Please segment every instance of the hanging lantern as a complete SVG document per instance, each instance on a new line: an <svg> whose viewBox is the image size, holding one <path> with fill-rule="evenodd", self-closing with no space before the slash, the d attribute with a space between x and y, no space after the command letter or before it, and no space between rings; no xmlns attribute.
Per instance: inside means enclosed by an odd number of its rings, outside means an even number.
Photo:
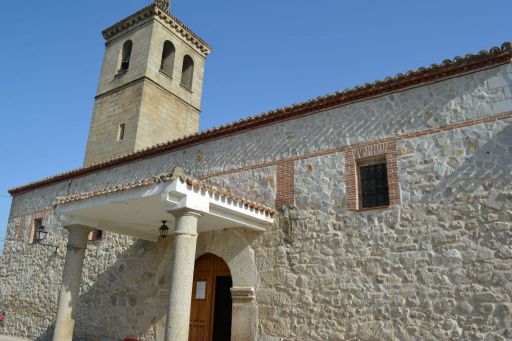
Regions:
<svg viewBox="0 0 512 341"><path fill-rule="evenodd" d="M36 232L36 239L37 243L40 243L45 240L48 234L48 232L45 228L44 226L40 226L38 230Z"/></svg>
<svg viewBox="0 0 512 341"><path fill-rule="evenodd" d="M163 220L162 222L162 226L159 228L160 236L161 239L165 239L167 237L169 230L169 228L166 224L167 221Z"/></svg>

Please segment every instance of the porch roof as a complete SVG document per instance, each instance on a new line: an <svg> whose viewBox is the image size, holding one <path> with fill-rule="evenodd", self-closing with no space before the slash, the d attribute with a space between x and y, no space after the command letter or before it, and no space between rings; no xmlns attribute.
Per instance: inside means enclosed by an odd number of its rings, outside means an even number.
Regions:
<svg viewBox="0 0 512 341"><path fill-rule="evenodd" d="M178 175L176 171L171 173L166 173L153 177L132 182L108 187L98 190L57 198L54 204L58 216L64 226L80 225L128 235L147 240L157 240L159 236L158 229L164 220L168 221L171 227L175 219L170 212L180 209L190 209L201 213L198 225L198 232L202 232L230 228L244 228L259 231L263 231L273 223L273 217L275 210L267 206L237 196L228 190L191 178Z"/></svg>

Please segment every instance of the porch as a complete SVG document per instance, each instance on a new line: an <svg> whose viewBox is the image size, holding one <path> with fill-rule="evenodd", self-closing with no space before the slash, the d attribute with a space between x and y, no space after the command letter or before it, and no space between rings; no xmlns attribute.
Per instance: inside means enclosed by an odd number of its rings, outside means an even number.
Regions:
<svg viewBox="0 0 512 341"><path fill-rule="evenodd" d="M273 223L273 210L263 205L238 197L227 191L181 175L178 171L151 178L86 193L60 198L55 202L57 214L62 224L69 232L68 244L53 341L63 341L72 340L82 271L89 232L98 229L123 234L158 243L162 242L159 229L163 220L170 227L169 236L171 240L169 256L169 288L164 340L188 341L192 291L194 284L193 278L198 234L210 231L242 229L263 232ZM233 302L233 326L237 325L237 321L245 318L242 312L250 312L254 303L254 288L246 286L237 287L234 280L231 290ZM245 339L242 335L236 337L232 335L232 340Z"/></svg>

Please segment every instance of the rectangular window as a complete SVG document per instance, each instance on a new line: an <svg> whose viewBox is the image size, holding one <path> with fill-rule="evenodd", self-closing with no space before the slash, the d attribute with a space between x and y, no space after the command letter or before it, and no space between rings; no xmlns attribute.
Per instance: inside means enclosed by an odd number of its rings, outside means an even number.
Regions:
<svg viewBox="0 0 512 341"><path fill-rule="evenodd" d="M360 190L359 201L359 207L363 209L390 205L388 184L387 165L385 161L384 162L365 165L359 165L359 186Z"/></svg>
<svg viewBox="0 0 512 341"><path fill-rule="evenodd" d="M117 141L121 141L124 140L125 132L125 123L121 123L118 128L118 132Z"/></svg>
<svg viewBox="0 0 512 341"><path fill-rule="evenodd" d="M352 211L365 210L374 208L378 209L393 206L400 204L400 192L398 175L397 154L397 147L396 142L384 142L365 145L345 151L346 198L347 211Z"/></svg>
<svg viewBox="0 0 512 341"><path fill-rule="evenodd" d="M90 232L88 238L89 241L96 241L101 240L105 238L105 232L102 230L96 230Z"/></svg>

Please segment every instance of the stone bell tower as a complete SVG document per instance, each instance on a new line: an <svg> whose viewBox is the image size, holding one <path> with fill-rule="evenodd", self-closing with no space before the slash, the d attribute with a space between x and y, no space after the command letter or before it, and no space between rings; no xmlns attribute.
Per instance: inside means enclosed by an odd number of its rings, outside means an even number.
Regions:
<svg viewBox="0 0 512 341"><path fill-rule="evenodd" d="M150 5L103 31L106 47L88 140L84 166L104 161L111 158L175 139L197 132L199 124L205 59L212 49L206 43L170 13L168 1L157 0Z"/></svg>

